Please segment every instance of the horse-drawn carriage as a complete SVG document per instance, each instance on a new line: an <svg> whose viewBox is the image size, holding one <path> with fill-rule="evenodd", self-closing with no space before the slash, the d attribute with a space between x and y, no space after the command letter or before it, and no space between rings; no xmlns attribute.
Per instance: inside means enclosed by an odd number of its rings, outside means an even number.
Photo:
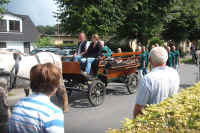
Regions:
<svg viewBox="0 0 200 133"><path fill-rule="evenodd" d="M83 91L87 93L88 94L88 98L90 102L93 106L97 106L103 104L106 93L106 87L108 83L113 82L125 83L128 91L131 94L135 92L138 81L138 79L136 73L136 68L140 65L139 62L139 56L140 52L128 52L126 53L115 53L110 57L103 57L99 59L96 60L96 63L93 72L96 76L91 78L86 75L82 72L80 63L78 62L71 62L71 61L62 63L64 83L67 90L69 96L71 95L72 91Z"/></svg>

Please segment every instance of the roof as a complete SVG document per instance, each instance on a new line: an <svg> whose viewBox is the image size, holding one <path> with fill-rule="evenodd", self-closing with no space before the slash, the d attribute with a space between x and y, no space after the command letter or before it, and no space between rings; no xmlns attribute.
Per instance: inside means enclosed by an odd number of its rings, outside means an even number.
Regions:
<svg viewBox="0 0 200 133"><path fill-rule="evenodd" d="M5 32L0 32L0 41L20 41L29 42L33 42L37 40L39 38L40 34L33 23L29 16L25 15L21 15L12 13L11 12L7 12L4 14L9 14L22 18L22 29L23 31L19 33Z"/></svg>

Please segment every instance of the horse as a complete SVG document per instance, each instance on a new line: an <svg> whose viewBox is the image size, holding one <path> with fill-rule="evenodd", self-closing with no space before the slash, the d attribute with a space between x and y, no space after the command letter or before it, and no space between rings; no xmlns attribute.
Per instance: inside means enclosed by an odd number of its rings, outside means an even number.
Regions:
<svg viewBox="0 0 200 133"><path fill-rule="evenodd" d="M7 103L7 96L9 91L14 88L24 88L27 97L29 95L30 81L30 71L33 66L37 64L52 63L56 65L62 72L62 65L61 56L48 52L41 52L34 55L27 56L16 53L5 51L0 51L0 102L0 113L2 112L6 112L7 116L8 118L10 113ZM64 82L62 78L61 77L60 85L60 89L59 87L55 96L53 96L53 102L62 108L63 108L64 113L68 111L68 98L64 84ZM1 127L1 123L0 121L0 125ZM0 117L3 118L3 117L4 116Z"/></svg>

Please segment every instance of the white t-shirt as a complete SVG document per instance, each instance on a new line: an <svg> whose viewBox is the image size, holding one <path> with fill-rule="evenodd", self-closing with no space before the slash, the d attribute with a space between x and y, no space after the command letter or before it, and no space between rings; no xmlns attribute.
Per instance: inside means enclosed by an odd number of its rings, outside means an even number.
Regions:
<svg viewBox="0 0 200 133"><path fill-rule="evenodd" d="M91 42L92 41L87 41L85 48L87 50ZM83 43L82 41L81 44L79 46L78 51L78 55L80 55L80 52L81 46Z"/></svg>
<svg viewBox="0 0 200 133"><path fill-rule="evenodd" d="M179 88L180 80L178 73L176 70L167 66L161 66L163 67L159 67L153 68L151 72L144 76L145 77L141 79L138 86L136 97L136 104L142 105L151 104L155 104L159 103L168 97L169 97L178 92Z"/></svg>

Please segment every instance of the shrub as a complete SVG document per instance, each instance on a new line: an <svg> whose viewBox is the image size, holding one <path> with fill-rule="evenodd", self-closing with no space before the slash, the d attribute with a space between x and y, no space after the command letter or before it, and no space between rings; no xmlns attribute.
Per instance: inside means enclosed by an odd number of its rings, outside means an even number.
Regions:
<svg viewBox="0 0 200 133"><path fill-rule="evenodd" d="M53 45L53 40L49 37L42 37L44 38L40 38L36 41L35 45L38 47L42 47L49 46Z"/></svg>
<svg viewBox="0 0 200 133"><path fill-rule="evenodd" d="M76 47L77 45L78 44L70 43L64 43L60 46L67 47Z"/></svg>
<svg viewBox="0 0 200 133"><path fill-rule="evenodd" d="M126 118L121 129L110 129L106 132L109 133L169 133L167 132L174 133L186 133L184 132L199 133L200 131L200 82L195 85L191 87L184 90L170 98L168 98L159 104L151 105L147 107L142 111L144 115L140 115L135 119L130 119Z"/></svg>
<svg viewBox="0 0 200 133"><path fill-rule="evenodd" d="M152 39L148 41L148 47L151 48L153 46L151 45L159 44L160 46L164 45L164 41L162 40L158 37L153 37Z"/></svg>

